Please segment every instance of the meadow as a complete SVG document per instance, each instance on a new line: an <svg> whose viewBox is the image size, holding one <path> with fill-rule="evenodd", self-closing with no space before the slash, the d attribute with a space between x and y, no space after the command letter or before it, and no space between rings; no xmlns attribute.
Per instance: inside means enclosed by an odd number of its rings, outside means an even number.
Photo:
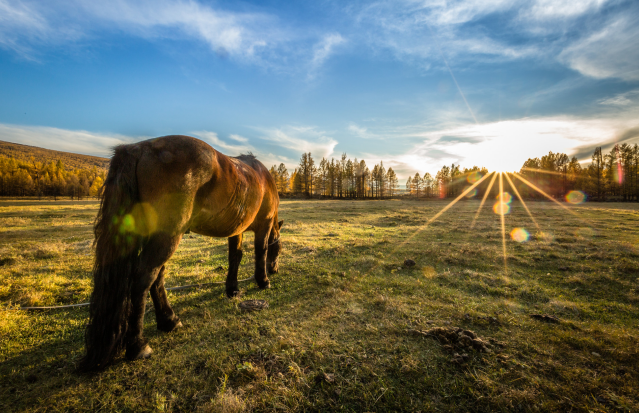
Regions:
<svg viewBox="0 0 639 413"><path fill-rule="evenodd" d="M527 202L539 230L518 201L505 218L507 258L504 262L501 221L488 203L471 229L479 200L462 200L429 225L424 224L449 203L445 200L329 201L283 200L280 209L284 247L279 274L272 275L270 290L258 290L253 282L240 284L242 297L227 300L222 285L169 292L169 299L185 327L168 334L157 331L150 298L144 331L155 353L148 361L118 362L101 373L81 376L73 371L82 351L87 308L38 311L12 310L20 306L63 305L88 301L91 288L92 224L98 205L95 201L47 201L7 199L0 203L0 410L20 412L51 411L196 411L207 412L276 411L585 411L639 411L639 205L632 203L590 203L564 208L551 202ZM223 280L227 263L227 241L189 233L167 265L167 287ZM246 234L240 278L251 277L253 267L252 234ZM265 299L270 305L265 311L243 312L238 305L245 299ZM515 242L508 235L513 228L525 228L531 235L526 242ZM404 265L406 258L416 261L414 266Z"/></svg>

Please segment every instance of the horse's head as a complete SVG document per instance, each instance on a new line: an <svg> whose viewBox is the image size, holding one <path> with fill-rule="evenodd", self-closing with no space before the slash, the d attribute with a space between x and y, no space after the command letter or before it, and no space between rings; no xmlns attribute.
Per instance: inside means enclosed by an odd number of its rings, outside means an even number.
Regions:
<svg viewBox="0 0 639 413"><path fill-rule="evenodd" d="M282 243L280 234L280 230L284 221L283 220L276 223L273 227L270 234L268 242L269 242L268 247L266 264L268 273L273 274L278 272L279 260L279 256L282 249Z"/></svg>

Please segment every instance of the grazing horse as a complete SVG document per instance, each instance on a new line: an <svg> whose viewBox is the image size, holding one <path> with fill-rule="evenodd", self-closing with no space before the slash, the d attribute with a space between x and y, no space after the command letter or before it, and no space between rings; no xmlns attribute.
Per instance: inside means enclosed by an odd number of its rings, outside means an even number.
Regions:
<svg viewBox="0 0 639 413"><path fill-rule="evenodd" d="M116 146L104 187L104 192L94 228L96 255L93 271L94 287L91 297L90 314L85 339L86 353L79 365L79 371L100 370L106 366L125 348L127 358L131 360L149 357L152 351L142 334L147 291L151 293L159 330L169 332L182 325L168 302L164 282L165 263L175 251L184 233L189 230L199 234L215 237L227 237L229 245L229 266L226 281L226 295L231 298L238 293L238 269L242 256L242 235L246 230L255 232L255 281L262 290L270 286L267 274L278 272L278 257L281 250L280 231L283 221L278 221L279 199L275 182L264 165L251 155L232 157L225 156L200 140L186 136L166 136L129 145Z"/></svg>

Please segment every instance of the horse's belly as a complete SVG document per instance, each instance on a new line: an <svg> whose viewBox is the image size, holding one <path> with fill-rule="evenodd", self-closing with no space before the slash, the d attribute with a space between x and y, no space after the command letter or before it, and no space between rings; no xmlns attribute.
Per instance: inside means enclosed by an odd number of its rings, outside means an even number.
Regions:
<svg viewBox="0 0 639 413"><path fill-rule="evenodd" d="M191 231L199 234L214 237L231 237L242 233L249 228L253 220L253 216L248 217L243 214L224 214L226 215L211 216L203 220L195 220L190 228Z"/></svg>

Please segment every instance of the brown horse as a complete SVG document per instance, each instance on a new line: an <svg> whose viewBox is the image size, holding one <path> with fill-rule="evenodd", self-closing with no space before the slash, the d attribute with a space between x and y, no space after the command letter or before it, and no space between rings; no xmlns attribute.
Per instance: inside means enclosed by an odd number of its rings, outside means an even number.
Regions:
<svg viewBox="0 0 639 413"><path fill-rule="evenodd" d="M126 357L130 360L149 357L152 351L143 336L143 318L145 311L146 296L149 290L154 304L158 330L169 332L182 325L170 306L164 286L164 264L174 253L184 233L188 231L214 237L229 237L229 265L225 292L230 298L238 293L237 273L242 256L242 235L246 230L255 232L255 281L260 288L269 288L267 272L271 274L278 271L278 257L281 249L280 232L282 221L278 221L279 198L274 180L264 165L250 154L233 158L223 155L198 139L186 136L166 136L116 148L104 186L104 192L94 228L96 255L93 271L94 287L91 298L90 317L85 339L86 353L79 365L81 371L99 370L108 365L122 349L126 349Z"/></svg>

